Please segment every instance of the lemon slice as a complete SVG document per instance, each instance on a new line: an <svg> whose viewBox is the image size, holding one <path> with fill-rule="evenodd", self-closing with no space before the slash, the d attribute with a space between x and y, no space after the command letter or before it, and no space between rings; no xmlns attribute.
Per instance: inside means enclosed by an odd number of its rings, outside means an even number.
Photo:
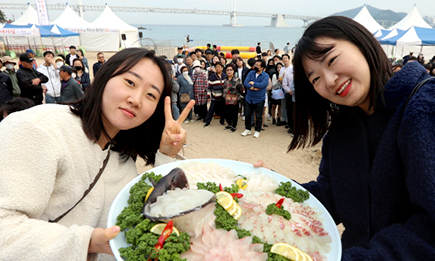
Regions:
<svg viewBox="0 0 435 261"><path fill-rule="evenodd" d="M233 200L233 203L230 208L227 209L227 212L231 215L235 214L237 210L237 206L238 206L237 202Z"/></svg>
<svg viewBox="0 0 435 261"><path fill-rule="evenodd" d="M295 248L299 251L300 257L301 255L300 261L313 261L313 259L306 253L297 248Z"/></svg>
<svg viewBox="0 0 435 261"><path fill-rule="evenodd" d="M149 197L154 189L154 187L151 187L148 191L145 198L145 203Z"/></svg>
<svg viewBox="0 0 435 261"><path fill-rule="evenodd" d="M273 245L270 251L271 252L285 257L291 260L298 261L304 260L302 259L301 258L300 251L296 248L288 244L280 242Z"/></svg>
<svg viewBox="0 0 435 261"><path fill-rule="evenodd" d="M155 225L151 228L150 232L160 235L161 235L163 231L167 224L165 223L160 223ZM174 234L174 233L178 236L180 236L179 230L175 227L173 227L172 230L172 234Z"/></svg>
<svg viewBox="0 0 435 261"><path fill-rule="evenodd" d="M227 210L232 207L234 200L230 193L223 191L219 191L221 192L216 193L216 199L219 204L226 210Z"/></svg>
<svg viewBox="0 0 435 261"><path fill-rule="evenodd" d="M234 214L230 214L232 215L234 219L238 220L241 216L242 214L242 210L240 206L235 202L236 208L236 210Z"/></svg>

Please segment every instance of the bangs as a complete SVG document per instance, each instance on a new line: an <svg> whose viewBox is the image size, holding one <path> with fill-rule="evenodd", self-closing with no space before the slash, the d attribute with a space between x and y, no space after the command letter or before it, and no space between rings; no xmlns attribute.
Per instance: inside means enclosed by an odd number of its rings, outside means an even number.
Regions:
<svg viewBox="0 0 435 261"><path fill-rule="evenodd" d="M335 47L335 44L320 44L310 37L304 36L304 38L303 36L298 44L298 53L303 56L301 57L306 57L309 59L316 61L320 60L323 56Z"/></svg>

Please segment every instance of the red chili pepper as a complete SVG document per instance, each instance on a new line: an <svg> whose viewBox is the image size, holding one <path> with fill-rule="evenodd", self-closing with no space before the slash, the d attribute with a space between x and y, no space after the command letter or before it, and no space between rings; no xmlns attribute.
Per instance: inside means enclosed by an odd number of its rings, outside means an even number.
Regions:
<svg viewBox="0 0 435 261"><path fill-rule="evenodd" d="M275 206L279 208L281 207L284 201L284 198L281 198L277 203Z"/></svg>
<svg viewBox="0 0 435 261"><path fill-rule="evenodd" d="M173 227L173 222L174 221L170 220L165 227L160 236L158 240L158 242L155 246L156 249L159 250L162 248L165 241L172 233Z"/></svg>
<svg viewBox="0 0 435 261"><path fill-rule="evenodd" d="M230 194L234 197L233 198L237 197L238 198L242 198L243 196L243 194L239 193L232 193Z"/></svg>
<svg viewBox="0 0 435 261"><path fill-rule="evenodd" d="M220 191L223 191L223 188L221 184L219 184L219 187Z"/></svg>

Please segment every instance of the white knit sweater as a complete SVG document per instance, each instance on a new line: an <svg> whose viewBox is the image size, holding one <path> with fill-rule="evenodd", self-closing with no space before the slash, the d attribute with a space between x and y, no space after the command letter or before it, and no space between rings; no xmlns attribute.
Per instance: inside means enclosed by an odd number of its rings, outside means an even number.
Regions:
<svg viewBox="0 0 435 261"><path fill-rule="evenodd" d="M88 139L83 130L80 118L71 113L67 105L41 105L24 111L11 114L0 125L0 260L86 260L91 233L95 227L106 227L107 217L112 202L120 190L131 180L137 176L136 166L131 158L125 162L119 158L119 153L111 151L110 159L100 179L87 197L58 223L48 223L47 220L53 220L73 206L81 197L99 171L107 154L107 150L102 151L99 145ZM156 166L175 160L157 152ZM106 255L100 255L98 259L103 260L114 259Z"/></svg>

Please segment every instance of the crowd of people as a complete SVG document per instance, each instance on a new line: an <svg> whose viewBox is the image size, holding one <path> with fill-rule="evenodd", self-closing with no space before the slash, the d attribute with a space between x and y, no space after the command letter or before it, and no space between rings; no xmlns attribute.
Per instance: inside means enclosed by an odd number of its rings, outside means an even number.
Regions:
<svg viewBox="0 0 435 261"><path fill-rule="evenodd" d="M216 45L207 44L207 50L197 49L188 53L182 46L177 48L177 54L168 62L172 63L173 91L173 113L176 118L188 98L194 99L196 103L193 110L184 123L187 124L197 121L205 123L203 127L209 127L214 119L219 119L219 124L231 132L236 132L239 116L245 121L244 131L240 135L245 136L252 134L251 128L255 127L254 138L259 138L261 131L268 127L267 120L278 126L285 126L288 133L293 134L293 111L294 101L292 85L293 81L291 59L290 42L285 47L282 55L279 49L275 49L273 57L271 50L261 52L261 43L255 48L259 55L246 61L240 57L240 52L237 48L231 51L231 61L227 60L224 53L216 51ZM192 115L198 116L195 120Z"/></svg>
<svg viewBox="0 0 435 261"><path fill-rule="evenodd" d="M43 54L44 62L38 65L34 58L35 52L30 49L20 55L18 63L9 56L0 57L0 111L2 105L9 101L9 107L13 103L15 107L24 104L30 104L37 105L42 104L44 100L46 104L53 103L68 103L81 99L91 83L88 62L81 49L77 49L74 45L69 47L70 52L65 56L62 54L55 55L52 51L45 51ZM104 54L100 52L97 55L98 61L93 66L93 74L96 75L99 69L105 63ZM6 68L2 71L3 66ZM8 112L3 115L8 115Z"/></svg>

